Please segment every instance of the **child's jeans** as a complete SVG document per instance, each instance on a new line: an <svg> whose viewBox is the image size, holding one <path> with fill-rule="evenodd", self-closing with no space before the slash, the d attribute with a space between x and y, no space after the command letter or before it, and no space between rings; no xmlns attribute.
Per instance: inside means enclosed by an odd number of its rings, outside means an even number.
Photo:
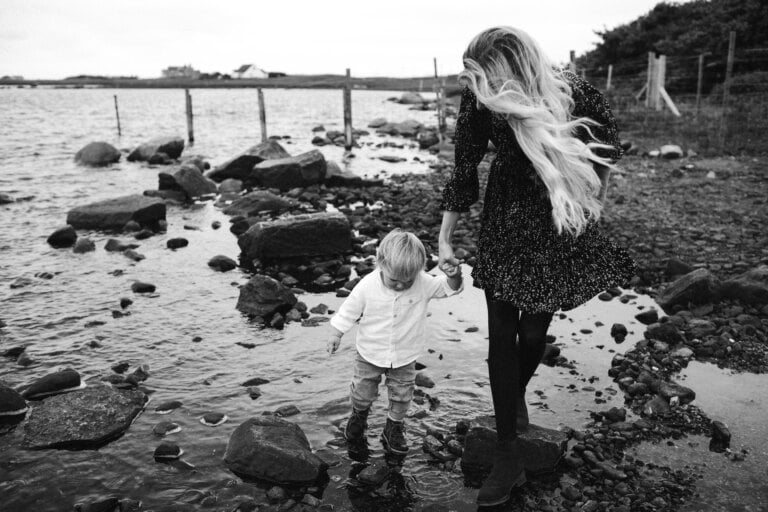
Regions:
<svg viewBox="0 0 768 512"><path fill-rule="evenodd" d="M416 371L414 362L407 365L395 368L378 367L368 362L358 353L355 357L353 379L350 387L352 407L357 410L364 410L369 408L374 400L378 397L378 390L382 374L386 375L386 385L388 389L389 405L389 418L401 422L405 417L410 405L413 395Z"/></svg>

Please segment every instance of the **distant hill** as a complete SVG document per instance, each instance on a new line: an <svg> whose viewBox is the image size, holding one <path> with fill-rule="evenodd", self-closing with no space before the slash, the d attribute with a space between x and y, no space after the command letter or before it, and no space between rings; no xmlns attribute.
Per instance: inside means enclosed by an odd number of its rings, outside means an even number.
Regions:
<svg viewBox="0 0 768 512"><path fill-rule="evenodd" d="M576 58L577 67L592 70L597 73L611 65L616 76L642 71L649 51L669 56L690 57L705 53L707 64L706 88L722 82L728 48L729 31L736 31L737 65L733 72L737 74L746 74L758 71L768 71L768 0L696 0L681 4L661 2L646 14L631 22L609 30L595 32L602 40L595 49ZM678 88L690 90L691 84L683 80L676 84L668 84L668 88Z"/></svg>

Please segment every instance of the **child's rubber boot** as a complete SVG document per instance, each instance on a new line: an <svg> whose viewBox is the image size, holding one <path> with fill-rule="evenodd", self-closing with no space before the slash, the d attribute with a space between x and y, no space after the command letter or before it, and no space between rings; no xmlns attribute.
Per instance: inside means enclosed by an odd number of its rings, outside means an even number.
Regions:
<svg viewBox="0 0 768 512"><path fill-rule="evenodd" d="M381 439L387 452L398 455L403 455L407 454L409 449L405 436L405 428L404 421L395 421L389 418L388 417L381 438Z"/></svg>
<svg viewBox="0 0 768 512"><path fill-rule="evenodd" d="M367 420L370 409L360 410L353 409L352 414L345 425L344 434L345 439L350 443L362 443L365 439L365 432L367 428Z"/></svg>

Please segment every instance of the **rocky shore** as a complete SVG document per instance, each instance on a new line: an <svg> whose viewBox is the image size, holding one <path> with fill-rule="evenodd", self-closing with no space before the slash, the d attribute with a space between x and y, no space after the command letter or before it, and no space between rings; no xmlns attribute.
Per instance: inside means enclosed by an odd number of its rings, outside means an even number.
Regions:
<svg viewBox="0 0 768 512"><path fill-rule="evenodd" d="M636 319L647 327L628 352L615 356L605 372L624 396L623 404L593 413L589 424L558 431L531 426L529 482L502 510L585 511L679 510L699 485L696 475L644 461L629 454L629 448L645 442L671 442L695 434L711 438L710 448L737 463L750 454L729 448L731 435L726 424L712 420L694 404L698 391L678 384L674 377L694 359L738 371L765 373L768 369L768 240L765 234L768 161L764 158L662 158L640 151L625 158L611 179L602 227L633 254L641 270L624 290L607 290L600 300L630 302L632 293L652 296L663 309L639 311ZM97 230L115 234L103 250L121 252L132 262L141 263L140 240L167 235L166 209L211 200L230 217L229 231L238 239L240 255L218 255L206 263L216 271L227 272L239 266L253 274L232 306L265 329L280 329L292 322L311 327L328 321L328 308L310 308L299 298L307 292L331 292L343 298L362 276L371 271L377 242L395 226L412 231L436 254L442 186L452 170L450 141L440 142L435 129L417 124L376 122L370 127L441 156L428 173L396 175L385 181L346 174L318 150L292 156L274 139L247 149L218 166L183 153L183 140L175 136L149 140L130 153L129 160L165 166L156 189L72 208L63 226L48 237L50 247L83 253L101 250L78 231ZM127 431L153 391L148 366L115 365L102 381L84 387L76 370L68 369L32 381L19 390L0 385L0 414L5 435L18 426L23 428L26 449L79 449L103 446ZM346 510L322 500L328 469L348 462L327 448L313 450L300 427L289 419L300 411L288 408L242 422L229 439L222 463L245 482L261 482L252 495L233 508L241 511ZM462 472L471 487L487 472L494 434L492 417L461 419L451 431L428 429L417 444L437 470ZM369 494L397 479L403 460L382 464L364 459L349 485ZM462 218L456 231L457 256L472 266L482 202ZM105 166L119 159L120 152L101 143L85 147L76 157L80 165ZM78 510L145 510L135 500L117 495L79 503ZM177 445L163 441L154 451L155 461L177 461L184 451ZM22 367L31 364L23 346L3 346L2 355ZM212 428L228 421L224 413L212 412L199 419ZM252 399L259 398L265 378L243 383ZM435 383L424 379L416 400L429 404L438 399L424 392ZM153 294L155 285L137 280L131 290L136 294ZM573 363L555 354L546 358L549 364L573 369ZM166 240L169 250L186 250L187 240L177 237ZM172 421L156 425L158 438L177 431ZM420 507L410 504L402 510L451 510L451 504ZM113 316L129 314L132 300L125 297ZM629 333L618 323L611 329L618 344ZM155 405L158 415L179 408L180 402ZM479 168L482 182L493 157L491 153ZM338 134L325 134L322 144L339 144ZM357 145L374 144L359 130ZM339 431L330 448L344 444ZM13 289L29 285L23 279L10 284Z"/></svg>

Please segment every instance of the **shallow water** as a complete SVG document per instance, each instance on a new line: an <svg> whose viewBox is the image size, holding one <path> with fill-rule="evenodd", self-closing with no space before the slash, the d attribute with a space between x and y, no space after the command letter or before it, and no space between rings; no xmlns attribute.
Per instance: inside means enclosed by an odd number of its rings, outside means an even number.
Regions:
<svg viewBox="0 0 768 512"><path fill-rule="evenodd" d="M75 167L71 156L90 140L106 140L127 149L155 135L186 132L181 90L0 90L0 191L27 200L0 207L0 318L8 325L0 331L0 350L24 344L35 364L23 369L7 358L0 361L0 379L15 387L56 370L71 366L87 380L100 380L116 361L150 365L151 402L124 436L96 451L19 450L22 428L0 438L0 501L4 510L67 510L75 503L111 494L143 500L145 508L188 510L214 506L227 511L255 489L226 470L221 460L230 433L245 419L293 403L302 413L289 419L302 426L314 449L325 449L343 461L328 471L332 479L322 493L323 499L340 507L400 510L408 504L448 503L453 511L474 510L474 490L464 487L462 474L434 469L418 449L427 426L452 430L457 420L492 413L485 360L486 345L485 308L482 294L470 286L459 296L432 304L430 352L420 359L437 385L427 392L441 402L425 419L408 423L412 449L398 478L376 493L355 493L345 482L357 468L336 445L339 423L348 414L347 393L353 350L350 333L334 357L325 353L326 328L290 324L282 331L258 329L234 309L240 286L250 277L238 269L224 274L211 270L206 262L217 253L236 258L239 250L224 215L210 203L168 209L168 232L137 243L146 260L136 263L103 249L108 234L80 232L96 242L97 251L81 255L49 247L44 239L65 221L67 210L77 205L156 187L158 169L123 161L105 171ZM594 300L554 321L552 329L565 356L576 363L577 376L562 368L541 367L528 395L532 421L543 426L580 428L589 421L589 412L624 405L620 391L606 374L614 353L627 351L645 328L633 319L639 308L654 305L646 296L626 304ZM763 491L767 456L764 450L766 404L756 391L767 389L762 376L730 376L709 365L693 365L685 372L687 384L699 392L697 403L714 419L726 419L735 441L751 448L746 463L733 464L707 451L705 442L686 450L684 459L708 465L695 509L719 510L717 503L749 503L752 511L763 502L743 498ZM255 91L193 90L197 144L184 153L206 155L214 165L259 141ZM271 133L293 136L285 148L293 154L311 149L312 127L321 123L331 130L341 128L341 91L265 91ZM376 148L370 144L397 140L370 135L346 166L359 175L426 171L430 155L412 148ZM412 111L384 100L396 92L353 92L356 127L382 115L395 122L413 118L433 124L433 113ZM160 421L177 421L183 430L166 438L184 448L183 463L156 464L151 454L160 441L151 430ZM382 458L377 436L385 419L383 398L370 419L374 460ZM269 379L259 400L251 400L241 382L254 376ZM330 294L308 294L298 297L312 307L322 302L335 310L342 300ZM631 332L626 343L617 346L608 333L613 322L625 323ZM208 411L226 412L230 421L213 429L198 421ZM119 94L124 137L115 138L112 95ZM154 295L133 295L129 288L136 279L157 285ZM166 416L154 412L155 404L179 399L184 405ZM122 296L135 300L128 317L112 318ZM674 449L644 446L653 460L666 461ZM166 249L166 240L179 235L189 239L189 247L173 251ZM385 164L375 158L381 154L403 154L410 159L402 164ZM322 147L326 158L342 161L342 148ZM29 277L33 284L12 290L9 285L18 277ZM754 394L721 394L741 386L756 390ZM719 475L726 483L714 490L703 488ZM223 228L214 231L212 221L221 221ZM720 393L705 391L716 382ZM237 342L257 345L248 350ZM35 277L45 271L52 279Z"/></svg>

